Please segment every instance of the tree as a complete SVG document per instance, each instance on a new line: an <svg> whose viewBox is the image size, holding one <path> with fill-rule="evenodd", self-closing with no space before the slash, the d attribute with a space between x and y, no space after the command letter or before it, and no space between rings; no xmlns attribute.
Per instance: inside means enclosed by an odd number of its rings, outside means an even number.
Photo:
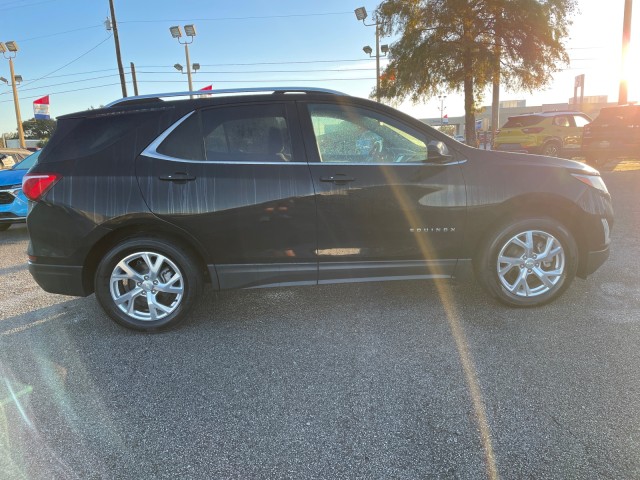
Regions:
<svg viewBox="0 0 640 480"><path fill-rule="evenodd" d="M436 96L444 89L451 91L463 91L465 100L465 127L467 143L476 145L475 124L476 101L488 85L497 80L510 89L532 91L548 84L560 65L567 63L568 58L562 42L566 39L570 16L575 9L575 0L384 0L376 10L376 19L380 24L384 36L399 35L399 39L391 45L389 62L380 87L380 97L388 99L410 99L415 102Z"/></svg>
<svg viewBox="0 0 640 480"><path fill-rule="evenodd" d="M56 121L53 119L46 120L33 118L22 123L25 138L38 139L50 138L56 127Z"/></svg>

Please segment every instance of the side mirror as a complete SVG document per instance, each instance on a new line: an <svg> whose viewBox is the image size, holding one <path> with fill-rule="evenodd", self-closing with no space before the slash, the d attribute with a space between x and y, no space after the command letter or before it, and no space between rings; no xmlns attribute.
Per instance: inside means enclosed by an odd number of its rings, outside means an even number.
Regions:
<svg viewBox="0 0 640 480"><path fill-rule="evenodd" d="M445 163L451 161L452 157L449 153L448 149L445 143L438 141L432 141L427 145L428 161L432 162L436 162Z"/></svg>

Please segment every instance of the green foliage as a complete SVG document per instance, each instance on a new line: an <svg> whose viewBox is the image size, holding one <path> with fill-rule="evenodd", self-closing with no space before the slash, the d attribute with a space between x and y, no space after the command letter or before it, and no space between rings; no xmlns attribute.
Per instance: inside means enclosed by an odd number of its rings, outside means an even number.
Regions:
<svg viewBox="0 0 640 480"><path fill-rule="evenodd" d="M23 122L22 125L25 137L28 139L39 139L50 138L54 131L57 123L54 119L44 120L32 118L32 119Z"/></svg>
<svg viewBox="0 0 640 480"><path fill-rule="evenodd" d="M443 125L436 127L436 128L443 133L444 133L452 137L454 136L456 131L456 127L453 125Z"/></svg>
<svg viewBox="0 0 640 480"><path fill-rule="evenodd" d="M475 143L474 108L481 93L498 73L507 89L532 91L548 84L559 65L567 63L568 57L562 42L566 39L570 16L575 10L575 0L383 0L376 10L376 20L381 23L381 33L386 36L398 36L398 40L390 46L390 61L383 74L379 93L382 98L393 100L408 98L416 102L434 97L444 90L465 93L465 127L468 143Z"/></svg>

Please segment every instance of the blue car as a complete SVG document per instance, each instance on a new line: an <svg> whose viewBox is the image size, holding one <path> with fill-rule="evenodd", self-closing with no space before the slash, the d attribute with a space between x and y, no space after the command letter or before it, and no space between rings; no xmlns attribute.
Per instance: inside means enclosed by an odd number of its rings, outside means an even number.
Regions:
<svg viewBox="0 0 640 480"><path fill-rule="evenodd" d="M0 232L6 230L14 223L24 223L26 219L28 202L22 191L22 181L23 177L27 172L36 162L41 151L37 151L20 162L14 165L9 169L0 171Z"/></svg>

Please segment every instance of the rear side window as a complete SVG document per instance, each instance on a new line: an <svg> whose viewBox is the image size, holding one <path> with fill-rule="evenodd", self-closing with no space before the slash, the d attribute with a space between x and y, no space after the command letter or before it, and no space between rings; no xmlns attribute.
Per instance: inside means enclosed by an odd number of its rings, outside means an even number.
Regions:
<svg viewBox="0 0 640 480"><path fill-rule="evenodd" d="M175 158L193 160L204 160L203 144L199 113L194 111L190 116L180 123L169 135L157 149L158 153Z"/></svg>
<svg viewBox="0 0 640 480"><path fill-rule="evenodd" d="M55 132L50 141L43 150L39 163L45 163L50 160L68 159L90 156L124 142L141 150L157 131L158 118L163 112L159 110L149 110L141 112L120 112L108 113L81 118L68 118L60 119Z"/></svg>
<svg viewBox="0 0 640 480"><path fill-rule="evenodd" d="M285 106L281 104L270 104L268 105L255 105L226 107L203 110L201 114L206 159L210 161L241 162L285 162L296 161L293 157L290 132L285 111Z"/></svg>
<svg viewBox="0 0 640 480"><path fill-rule="evenodd" d="M534 115L530 115L526 116L510 117L502 128L520 128L527 127L535 125L539 123L543 120L543 117Z"/></svg>

